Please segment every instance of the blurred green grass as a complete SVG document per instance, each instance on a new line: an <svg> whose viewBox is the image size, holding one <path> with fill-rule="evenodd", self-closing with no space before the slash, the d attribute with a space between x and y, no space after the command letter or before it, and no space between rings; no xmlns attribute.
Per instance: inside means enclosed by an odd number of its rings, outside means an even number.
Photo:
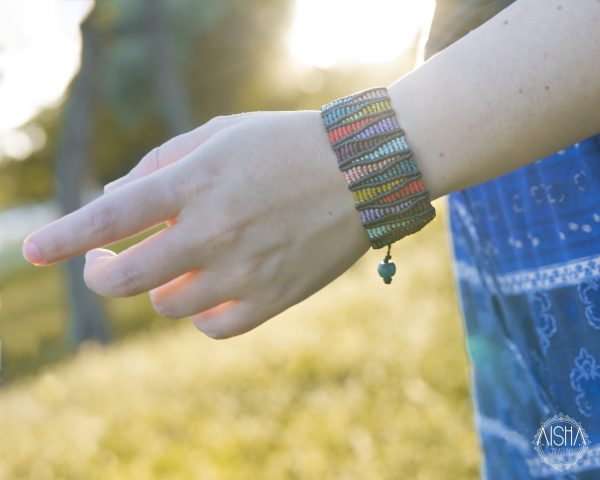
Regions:
<svg viewBox="0 0 600 480"><path fill-rule="evenodd" d="M480 456L473 428L468 382L468 369L461 323L453 284L445 219L443 213L423 232L398 243L392 252L399 271L391 285L385 287L375 272L382 251L370 252L344 275L317 294L246 335L219 342L203 337L186 321L173 322L173 328L143 328L137 335L126 335L106 348L87 344L78 355L0 389L0 479L398 479L477 479ZM3 325L1 333L6 344L20 335L18 352L35 353L44 338L53 338L65 326L55 320L65 316L55 300L62 294L55 267L11 283L10 297L19 292L28 305L25 311L9 313L24 315L30 338L16 326ZM110 301L106 305L125 331L151 324L154 317L145 298Z"/></svg>
<svg viewBox="0 0 600 480"><path fill-rule="evenodd" d="M1 269L0 276L0 342L2 342L2 359L1 380L5 383L33 373L42 366L70 357L73 351L68 338L68 326L67 293L65 287L65 277L60 264L42 268L31 266L22 258L20 248L8 249L0 256ZM148 300L144 295L123 299L102 299L103 306L112 335L117 339L132 333L150 328L170 326L173 322L156 316ZM138 235L111 245L112 249L118 252L163 228L158 226Z"/></svg>

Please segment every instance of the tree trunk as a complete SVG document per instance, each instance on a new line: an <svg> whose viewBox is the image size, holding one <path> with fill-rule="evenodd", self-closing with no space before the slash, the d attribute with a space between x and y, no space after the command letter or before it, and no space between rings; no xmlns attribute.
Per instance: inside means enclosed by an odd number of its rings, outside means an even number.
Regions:
<svg viewBox="0 0 600 480"><path fill-rule="evenodd" d="M98 35L90 20L91 14L81 27L83 41L80 72L74 81L66 107L57 152L55 167L55 178L56 196L64 215L81 207L81 188L85 177L92 130L92 121L95 92L94 68L97 62L99 45ZM66 262L64 269L68 291L68 298L70 321L70 338L75 346L86 340L108 342L109 335L101 300L85 286L83 279L84 256L78 256Z"/></svg>
<svg viewBox="0 0 600 480"><path fill-rule="evenodd" d="M176 64L175 57L167 27L167 21L162 0L148 0L146 6L148 18L148 47L154 66L154 77L157 85L158 99L162 108L164 118L171 137L191 129L192 125L190 109L183 81L180 74L180 70Z"/></svg>

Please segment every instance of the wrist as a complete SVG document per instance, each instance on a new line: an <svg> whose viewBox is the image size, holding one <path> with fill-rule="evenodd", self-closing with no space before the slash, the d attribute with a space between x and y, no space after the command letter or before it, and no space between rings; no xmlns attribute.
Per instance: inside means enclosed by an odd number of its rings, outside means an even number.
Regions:
<svg viewBox="0 0 600 480"><path fill-rule="evenodd" d="M324 184L328 191L319 193L321 198L331 195L335 196L334 208L328 214L332 220L336 221L340 226L339 234L348 248L357 258L369 250L370 242L366 231L362 225L360 215L356 209L353 195L349 189L343 173L339 170L336 156L330 145L327 134L324 128L321 112L317 110L304 110L297 113L301 119L299 123L301 130L299 134L311 145L312 151L316 148L321 167L319 172L314 172L319 178L328 180Z"/></svg>
<svg viewBox="0 0 600 480"><path fill-rule="evenodd" d="M406 140L412 151L414 160L421 173L425 185L429 191L431 200L438 198L449 192L443 167L448 161L448 153L439 148L431 130L427 128L427 112L424 100L426 88L424 83L414 72L403 77L388 88L393 107L400 125L405 133Z"/></svg>
<svg viewBox="0 0 600 480"><path fill-rule="evenodd" d="M330 102L322 107L321 114L329 142L337 158L338 167L344 174L348 189L352 192L356 208L360 213L361 222L368 234L372 248L377 249L387 247L387 253L378 271L387 285L395 272L395 265L389 262L391 245L402 238L420 230L435 217L435 210L430 203L430 194L426 187L402 128L399 124L387 89L383 87L374 87Z"/></svg>

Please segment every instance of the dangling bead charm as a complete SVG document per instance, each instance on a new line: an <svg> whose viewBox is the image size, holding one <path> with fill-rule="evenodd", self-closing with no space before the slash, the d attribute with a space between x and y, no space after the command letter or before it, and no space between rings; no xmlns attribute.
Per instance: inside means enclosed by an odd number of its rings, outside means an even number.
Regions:
<svg viewBox="0 0 600 480"><path fill-rule="evenodd" d="M388 250L383 262L378 265L378 274L382 277L385 284L391 284L392 278L396 272L396 267L394 263L389 261L391 260L391 256L390 252L391 248L391 243L388 247Z"/></svg>

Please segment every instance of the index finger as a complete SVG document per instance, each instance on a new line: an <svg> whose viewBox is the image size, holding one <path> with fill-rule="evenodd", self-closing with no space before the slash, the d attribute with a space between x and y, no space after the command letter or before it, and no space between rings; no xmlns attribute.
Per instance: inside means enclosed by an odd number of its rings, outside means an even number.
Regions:
<svg viewBox="0 0 600 480"><path fill-rule="evenodd" d="M78 255L87 251L125 238L140 232L179 214L179 207L171 188L168 174L164 176L162 171L141 179L100 197L77 210L50 223L31 233L24 241L23 254L28 261L37 265L44 265L63 260Z"/></svg>

